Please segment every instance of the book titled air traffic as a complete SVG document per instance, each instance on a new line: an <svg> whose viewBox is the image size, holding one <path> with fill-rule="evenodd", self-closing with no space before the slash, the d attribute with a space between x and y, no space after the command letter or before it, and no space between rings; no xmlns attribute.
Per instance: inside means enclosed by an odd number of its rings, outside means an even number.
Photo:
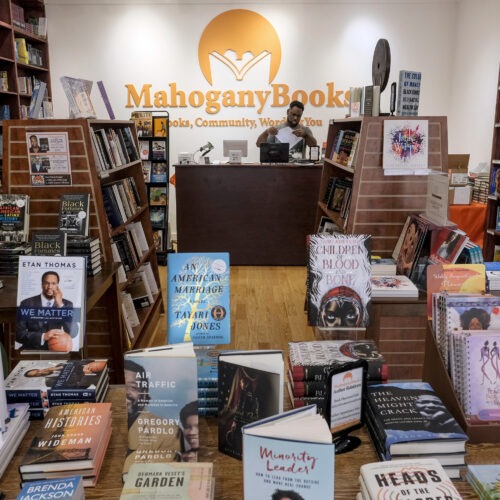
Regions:
<svg viewBox="0 0 500 500"><path fill-rule="evenodd" d="M16 307L16 339L15 348L24 352L39 352L48 351L67 352L78 351L83 347L85 334L86 282L86 259L81 256L20 256Z"/></svg>
<svg viewBox="0 0 500 500"><path fill-rule="evenodd" d="M306 500L331 499L334 495L334 469L335 451L331 432L325 419L317 413L315 405L289 411L245 425L243 429L243 464L244 500L271 499L278 490L282 495L277 498L299 498Z"/></svg>
<svg viewBox="0 0 500 500"><path fill-rule="evenodd" d="M167 331L169 343L192 342L196 345L226 344L230 342L230 272L229 253L169 253L167 259Z"/></svg>
<svg viewBox="0 0 500 500"><path fill-rule="evenodd" d="M224 351L220 353L218 368L219 375L218 390L219 405L218 414L218 446L220 451L240 460L242 456L242 427L247 424L283 412L284 359L282 351L272 350L259 350L257 351Z"/></svg>
<svg viewBox="0 0 500 500"><path fill-rule="evenodd" d="M125 353L124 368L128 417L128 454L125 461L122 473L125 479L132 463L191 461L197 461L199 445L198 422L197 377L196 358L192 343L184 343L129 351Z"/></svg>
<svg viewBox="0 0 500 500"><path fill-rule="evenodd" d="M58 226L60 231L66 232L70 236L88 237L89 228L89 215L90 193L63 193L60 198L59 217L59 221Z"/></svg>
<svg viewBox="0 0 500 500"><path fill-rule="evenodd" d="M307 298L308 321L310 325L335 328L344 327L366 327L369 322L369 311L371 303L370 260L369 246L371 237L367 235L331 235L327 233L322 233L308 236Z"/></svg>

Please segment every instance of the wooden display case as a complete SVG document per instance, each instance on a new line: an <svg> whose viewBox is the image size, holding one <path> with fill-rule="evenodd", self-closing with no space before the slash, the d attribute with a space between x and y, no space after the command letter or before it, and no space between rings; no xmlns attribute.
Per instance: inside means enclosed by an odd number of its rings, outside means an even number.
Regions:
<svg viewBox="0 0 500 500"><path fill-rule="evenodd" d="M327 216L347 234L372 234L372 252L383 257L391 256L407 216L412 213L424 213L426 208L427 176L385 176L382 165L383 149L383 129L385 120L401 120L403 117L362 117L336 120L330 120L327 139L326 157L324 161L316 212L316 228L323 216ZM420 120L428 120L428 168L439 172L446 172L448 167L448 156L447 117L418 116L413 118ZM328 209L323 200L331 177L347 178L352 180L351 200L347 217L341 218L339 213ZM338 131L347 129L360 132L355 162L351 168L329 160Z"/></svg>
<svg viewBox="0 0 500 500"><path fill-rule="evenodd" d="M494 261L495 246L500 244L500 231L497 230L498 210L500 207L500 197L493 193L488 196L487 202L486 223L483 247L483 255L485 261ZM500 192L500 185L497 186L496 178L498 170L500 177L500 70L497 87L497 93L496 104L493 128L493 134L492 149L490 169L490 186L495 185L498 192Z"/></svg>
<svg viewBox="0 0 500 500"><path fill-rule="evenodd" d="M141 222L149 250L142 255L135 268L127 273L125 282L119 285L123 291L133 279L140 265L145 262L150 262L158 287L160 282L150 220L147 195L140 159L103 171L99 166L99 157L93 149L92 134L97 129L117 129L131 127L132 137L136 139L134 122L125 121L74 119L70 120L4 120L4 156L6 168L3 173L4 193L22 193L30 195L30 230L49 230L57 228L60 193L90 193L89 233L91 237L98 237L101 242L104 264L112 264L111 237L125 231L129 223ZM109 331L106 326L109 315L121 317L121 299L116 310L109 310L105 307L94 307L87 320L86 343L86 356L114 358L123 355L113 348L112 337L119 336L124 350L147 346L157 328L163 308L161 293L157 293L151 306L139 311L140 325L133 329L133 338L128 337L122 327L117 331ZM30 172L27 138L30 133L42 134L46 132L67 134L68 140L71 184L66 186L55 185L35 185ZM104 186L129 178L133 178L140 200L140 207L122 224L112 228L106 214L102 190Z"/></svg>

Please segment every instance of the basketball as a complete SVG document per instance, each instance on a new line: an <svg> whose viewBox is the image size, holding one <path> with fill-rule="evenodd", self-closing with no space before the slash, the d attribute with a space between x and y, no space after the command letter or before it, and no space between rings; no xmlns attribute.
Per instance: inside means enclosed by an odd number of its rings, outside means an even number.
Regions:
<svg viewBox="0 0 500 500"><path fill-rule="evenodd" d="M70 335L65 333L57 337L53 338L48 341L48 348L50 351L63 352L70 352L73 347L73 343L72 339Z"/></svg>

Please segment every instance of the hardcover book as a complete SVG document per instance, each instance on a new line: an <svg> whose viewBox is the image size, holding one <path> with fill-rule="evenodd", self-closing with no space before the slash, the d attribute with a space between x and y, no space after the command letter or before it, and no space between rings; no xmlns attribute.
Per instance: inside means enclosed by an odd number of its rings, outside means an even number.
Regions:
<svg viewBox="0 0 500 500"><path fill-rule="evenodd" d="M12 194L2 193L0 196L0 242L11 242L18 243L28 241L29 223L29 196L21 194Z"/></svg>
<svg viewBox="0 0 500 500"><path fill-rule="evenodd" d="M429 500L438 500L442 499L453 500L461 500L461 496L440 463L434 458L411 458L413 459L387 461L364 464L360 469L360 481L363 497L367 500L379 498L416 499L423 496Z"/></svg>
<svg viewBox="0 0 500 500"><path fill-rule="evenodd" d="M468 240L467 235L462 231L457 229L453 229L449 227L443 227L431 232L431 245L429 258L432 263L439 263L451 264L455 263Z"/></svg>
<svg viewBox="0 0 500 500"><path fill-rule="evenodd" d="M325 327L366 327L369 322L369 312L371 304L370 259L369 253L370 235L350 235L322 233L308 236L307 287L307 308L309 325Z"/></svg>
<svg viewBox="0 0 500 500"><path fill-rule="evenodd" d="M332 441L332 435L325 419L317 413L316 405L293 410L248 424L243 427L243 466L244 500L271 498L277 491L281 498L300 498L304 500L311 500L333 498L334 492L335 447Z"/></svg>
<svg viewBox="0 0 500 500"><path fill-rule="evenodd" d="M68 234L68 236L74 237L75 236L88 237L89 229L89 215L90 193L79 193L75 194L71 193L63 193L60 198L59 216L58 229Z"/></svg>
<svg viewBox="0 0 500 500"><path fill-rule="evenodd" d="M62 86L70 107L70 113L75 118L96 118L96 113L90 98L90 95L93 81L63 76L60 79Z"/></svg>
<svg viewBox="0 0 500 500"><path fill-rule="evenodd" d="M79 256L20 256L17 294L16 339L15 348L27 352L57 351L62 352L78 351L83 347L85 334L86 284L86 258Z"/></svg>
<svg viewBox="0 0 500 500"><path fill-rule="evenodd" d="M499 464L468 464L466 470L465 477L479 497L486 500L498 500L500 497L500 487Z"/></svg>
<svg viewBox="0 0 500 500"><path fill-rule="evenodd" d="M132 463L139 462L160 462L197 461L198 450L199 446L196 359L192 343L182 343L171 345L130 351L125 354L124 368L128 418L128 452L123 469L123 475L126 476Z"/></svg>
<svg viewBox="0 0 500 500"><path fill-rule="evenodd" d="M213 464L205 462L197 463L135 463L131 466L121 493L120 500L134 500L163 498L168 499L205 500L211 500L214 485L213 470Z"/></svg>
<svg viewBox="0 0 500 500"><path fill-rule="evenodd" d="M201 388L217 388L218 380L218 357L221 351L212 346L196 346L195 350L197 361L198 391Z"/></svg>
<svg viewBox="0 0 500 500"><path fill-rule="evenodd" d="M283 412L283 398L284 366L283 355L282 351L264 350L257 351L224 351L220 353L218 368L219 375L218 392L219 401L218 422L218 446L220 451L240 460L242 456L242 427L247 424Z"/></svg>
<svg viewBox="0 0 500 500"><path fill-rule="evenodd" d="M168 343L191 341L196 345L226 344L230 342L230 274L229 253L169 253L167 259L167 327Z"/></svg>
<svg viewBox="0 0 500 500"><path fill-rule="evenodd" d="M418 116L420 91L421 85L421 72L404 70L400 70L397 100L396 115L403 116Z"/></svg>
<svg viewBox="0 0 500 500"><path fill-rule="evenodd" d="M335 340L288 342L290 373L293 381L306 381L326 382L329 371L334 367L360 359L366 360L368 364L367 380L374 382L386 380L388 371L383 355L379 352L375 341L368 339L360 341Z"/></svg>
<svg viewBox="0 0 500 500"><path fill-rule="evenodd" d="M376 298L379 297L406 297L417 298L419 293L416 286L407 276L401 275L395 275L393 276L372 276L371 280L372 288L372 297Z"/></svg>
<svg viewBox="0 0 500 500"><path fill-rule="evenodd" d="M425 382L403 382L399 383L376 384L367 386L367 422L369 431L375 446L382 460L390 460L398 455L417 455L439 453L461 453L465 451L465 445L468 438L454 418L429 384ZM391 411L386 411L389 404Z"/></svg>
<svg viewBox="0 0 500 500"><path fill-rule="evenodd" d="M70 498L74 500L85 500L85 495L82 477L77 475L64 478L46 479L26 482L17 497L17 500L39 500L44 497L61 498Z"/></svg>
<svg viewBox="0 0 500 500"><path fill-rule="evenodd" d="M45 256L63 256L67 254L67 233L60 231L54 231L50 232L40 231L33 231L32 236L32 255Z"/></svg>
<svg viewBox="0 0 500 500"><path fill-rule="evenodd" d="M19 470L23 479L25 473L58 471L62 473L83 469L88 470L88 476L94 475L101 463L109 441L111 430L111 403L86 403L84 404L75 404L53 407L49 409L41 427L37 430L35 435L20 463Z"/></svg>

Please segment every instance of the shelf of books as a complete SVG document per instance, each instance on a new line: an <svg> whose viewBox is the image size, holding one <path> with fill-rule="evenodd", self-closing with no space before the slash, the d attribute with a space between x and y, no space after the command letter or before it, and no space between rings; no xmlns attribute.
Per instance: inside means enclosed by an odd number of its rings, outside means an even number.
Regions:
<svg viewBox="0 0 500 500"><path fill-rule="evenodd" d="M316 228L323 217L328 217L333 223L337 231L349 234L372 234L372 250L375 254L387 257L391 255L407 216L411 213L425 212L427 185L427 176L401 175L388 177L384 172L383 160L384 121L402 118L396 117L363 116L358 118L349 118L330 121L327 139L326 156L324 160L316 213ZM447 117L428 117L424 116L417 119L428 121L428 169L444 172L447 168Z"/></svg>
<svg viewBox="0 0 500 500"><path fill-rule="evenodd" d="M30 237L39 232L48 232L58 228L63 223L71 226L75 214L66 213L63 222L61 214L62 196L83 196L88 197L88 229L89 241L100 241L102 263L108 266L118 263L119 296L117 302L124 318L118 312L120 332L112 331L105 326L111 314L104 303L95 304L87 317L86 356L108 357L112 359L118 356L112 338L118 334L122 351L148 342L154 332L163 309L155 247L150 221L147 192L144 182L134 123L130 121L72 119L66 120L8 120L3 123L6 142L5 157L9 169L3 172L4 192L14 194L27 194L30 201ZM36 137L44 150L42 155L30 153L31 137ZM38 162L44 167L36 171Z"/></svg>
<svg viewBox="0 0 500 500"><path fill-rule="evenodd" d="M140 155L147 192L150 215L157 257L159 264L166 265L166 255L170 248L170 238L168 214L169 209L169 116L167 112L143 111L134 111L131 117L135 122L138 135Z"/></svg>
<svg viewBox="0 0 500 500"><path fill-rule="evenodd" d="M486 222L483 252L485 261L496 261L500 260L500 70L497 88L497 96L494 120L491 161L490 168L490 184L489 195L486 202L487 206Z"/></svg>

